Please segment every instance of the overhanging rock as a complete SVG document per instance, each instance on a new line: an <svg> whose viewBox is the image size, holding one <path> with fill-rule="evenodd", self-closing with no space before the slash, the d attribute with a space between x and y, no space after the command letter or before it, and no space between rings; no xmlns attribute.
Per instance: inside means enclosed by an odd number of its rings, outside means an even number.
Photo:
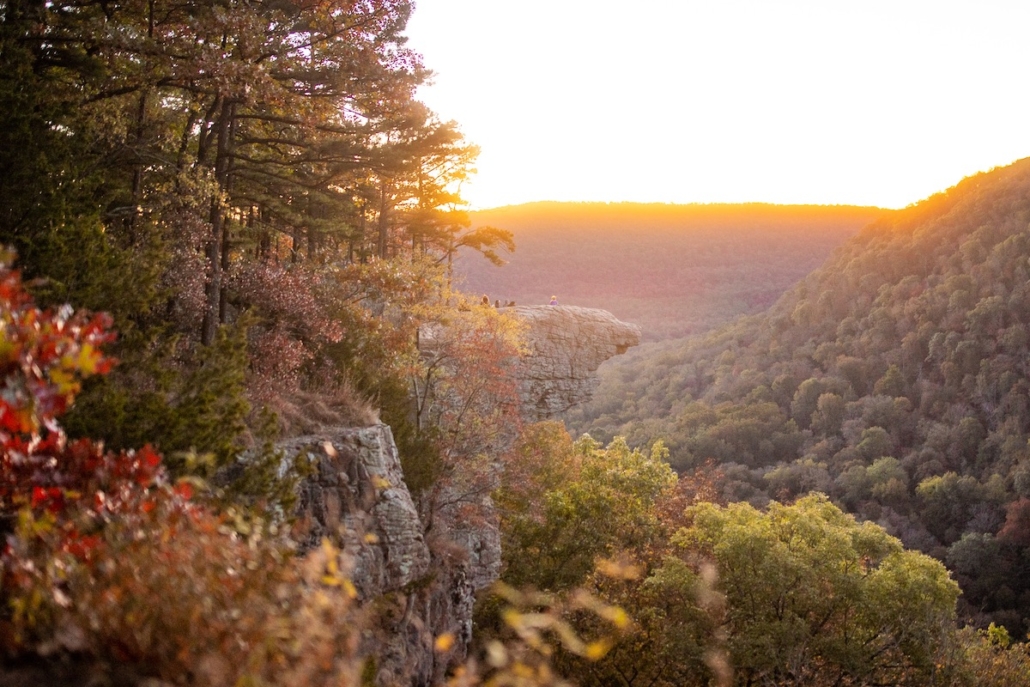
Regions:
<svg viewBox="0 0 1030 687"><path fill-rule="evenodd" d="M523 414L528 420L537 421L557 417L574 406L589 400L599 383L595 372L603 362L639 344L641 333L639 327L621 321L605 310L572 306L519 306L511 309L527 326L525 338L529 353L519 362L519 391Z"/></svg>

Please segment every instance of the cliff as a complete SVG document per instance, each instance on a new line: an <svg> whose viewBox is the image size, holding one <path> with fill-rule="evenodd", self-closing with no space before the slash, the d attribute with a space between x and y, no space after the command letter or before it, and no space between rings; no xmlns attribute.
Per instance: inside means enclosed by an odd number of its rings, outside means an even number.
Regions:
<svg viewBox="0 0 1030 687"><path fill-rule="evenodd" d="M512 309L526 325L525 338L529 353L520 360L518 373L520 397L524 416L532 422L559 416L574 406L590 399L598 384L595 372L603 362L639 344L641 336L639 327L620 321L607 311L573 306L519 306Z"/></svg>
<svg viewBox="0 0 1030 687"><path fill-rule="evenodd" d="M375 602L361 650L375 657L377 684L385 686L402 684L419 685L440 684L450 662L464 660L471 637L471 622L475 593L497 579L500 567L499 535L495 522L466 523L444 512L437 515L432 537L403 479L398 452L390 428L383 424L362 428L327 428L315 434L291 438L278 444L287 466L298 455L306 455L314 471L300 483L296 535L302 550L310 549L326 539L342 550L349 573L361 600ZM452 633L457 640L449 652L434 651L434 638L445 633Z"/></svg>
<svg viewBox="0 0 1030 687"><path fill-rule="evenodd" d="M381 424L362 428L334 428L279 443L289 465L295 455L306 454L315 470L300 486L298 538L303 549L315 546L325 537L341 548L351 564L350 575L362 599L376 599L373 625L366 634L366 650L376 657L377 685L426 685L440 683L450 662L464 660L471 638L473 606L476 592L492 584L500 574L500 538L492 503L486 495L473 511L479 514L471 521L467 509L445 506L434 514L431 529L404 482L399 457L389 426ZM532 421L550 418L589 398L596 384L594 372L603 361L640 342L639 328L620 322L607 311L569 306L516 307L512 310L524 321L527 352L516 368L524 416ZM450 632L457 639L449 652L434 651L435 637ZM422 343L432 347L435 336L427 332ZM449 485L438 487L446 494Z"/></svg>
<svg viewBox="0 0 1030 687"><path fill-rule="evenodd" d="M396 446L389 426L381 424L372 427L329 429L318 434L292 438L279 444L278 448L289 458L305 452L315 468L311 477L301 482L298 509L302 548L312 548L327 537L350 555L353 567L350 576L362 598L370 598L399 589L417 580L428 571L430 557L416 507L404 482Z"/></svg>

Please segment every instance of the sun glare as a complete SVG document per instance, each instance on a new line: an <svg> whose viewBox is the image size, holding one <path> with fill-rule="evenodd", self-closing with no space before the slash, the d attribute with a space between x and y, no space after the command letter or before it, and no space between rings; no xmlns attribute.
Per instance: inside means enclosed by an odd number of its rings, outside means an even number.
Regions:
<svg viewBox="0 0 1030 687"><path fill-rule="evenodd" d="M803 2L693 2L653 0L636 4L575 0L487 3L471 0L420 0L409 26L410 46L422 53L437 77L419 95L445 118L458 120L469 139L482 147L477 176L462 189L476 208L548 199L585 201L842 203L901 207L953 184L962 177L1030 155L1030 129L1024 125L1030 94L1023 86L1030 47L1023 34L1030 21L1030 4L1019 2L869 2L858 4Z"/></svg>

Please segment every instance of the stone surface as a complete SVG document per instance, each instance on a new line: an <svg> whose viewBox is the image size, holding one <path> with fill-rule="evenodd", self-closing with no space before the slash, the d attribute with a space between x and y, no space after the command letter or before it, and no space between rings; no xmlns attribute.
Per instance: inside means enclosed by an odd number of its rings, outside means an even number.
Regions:
<svg viewBox="0 0 1030 687"><path fill-rule="evenodd" d="M327 537L354 562L350 575L363 600L376 599L376 618L363 643L363 650L375 655L379 686L442 684L448 665L464 661L471 638L475 593L497 579L500 571L500 537L491 501L484 495L481 503L444 507L433 522L431 538L425 536L426 527L403 480L399 456L389 426L381 425L367 428L336 428L278 443L285 456L284 464L292 464L294 456L305 453L313 463L313 474L301 482L298 509L302 525L301 548L310 549ZM451 632L456 640L450 652L434 651L435 637Z"/></svg>
<svg viewBox="0 0 1030 687"><path fill-rule="evenodd" d="M475 592L488 587L500 577L501 567L501 544L498 518L493 501L489 496L483 496L475 509L475 517L469 517L461 509L445 509L438 517L450 541L457 545L465 554L468 583Z"/></svg>
<svg viewBox="0 0 1030 687"><path fill-rule="evenodd" d="M435 510L433 519L423 520L406 486L390 428L381 424L366 428L335 428L279 443L289 459L303 451L314 462L315 472L300 485L300 515L305 524L302 546L310 549L327 536L355 561L351 576L363 600L377 598L377 626L370 629L366 645L376 656L378 685L429 685L442 683L448 665L464 660L471 640L473 607L476 593L498 580L501 566L501 545L496 513L488 495L472 498L451 492L457 485L441 484ZM524 417L532 421L553 418L589 398L597 383L594 372L604 361L640 343L640 329L620 321L606 311L572 306L524 306L511 309L526 325L525 337L528 350L517 371ZM447 653L434 652L434 639L448 632L457 640ZM439 341L440 332L430 329L421 332L420 345L426 353Z"/></svg>
<svg viewBox="0 0 1030 687"><path fill-rule="evenodd" d="M573 306L519 306L511 309L528 326L524 336L530 353L521 360L518 373L523 414L528 420L537 421L557 417L572 407L590 399L598 383L595 371L605 360L625 352L628 348L640 344L640 327L620 321L607 311Z"/></svg>
<svg viewBox="0 0 1030 687"><path fill-rule="evenodd" d="M289 459L301 452L306 452L315 464L315 472L300 485L299 511L305 533L301 545L305 548L316 546L326 536L353 559L352 579L363 599L403 588L424 576L429 568L429 551L424 539L422 523L403 478L400 461L390 428L382 423L368 428L339 428L287 440L277 445Z"/></svg>

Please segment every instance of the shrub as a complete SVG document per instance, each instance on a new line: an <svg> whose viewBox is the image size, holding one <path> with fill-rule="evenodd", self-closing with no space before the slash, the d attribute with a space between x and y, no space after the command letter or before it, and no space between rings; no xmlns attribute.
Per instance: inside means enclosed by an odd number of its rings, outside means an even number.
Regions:
<svg viewBox="0 0 1030 687"><path fill-rule="evenodd" d="M315 684L353 682L359 672L357 645L359 626L354 587L342 575L340 553L327 544L298 561L272 528L251 527L246 538L235 532L226 517L193 500L193 482L172 483L155 450L111 451L88 439L68 440L56 419L72 403L86 376L106 372L112 364L99 347L112 339L107 317L76 314L66 307L54 312L36 309L6 257L0 260L0 514L8 534L0 565L0 599L7 610L1 617L7 651L27 655L64 650L135 666L141 671L180 684L225 685L247 683Z"/></svg>

